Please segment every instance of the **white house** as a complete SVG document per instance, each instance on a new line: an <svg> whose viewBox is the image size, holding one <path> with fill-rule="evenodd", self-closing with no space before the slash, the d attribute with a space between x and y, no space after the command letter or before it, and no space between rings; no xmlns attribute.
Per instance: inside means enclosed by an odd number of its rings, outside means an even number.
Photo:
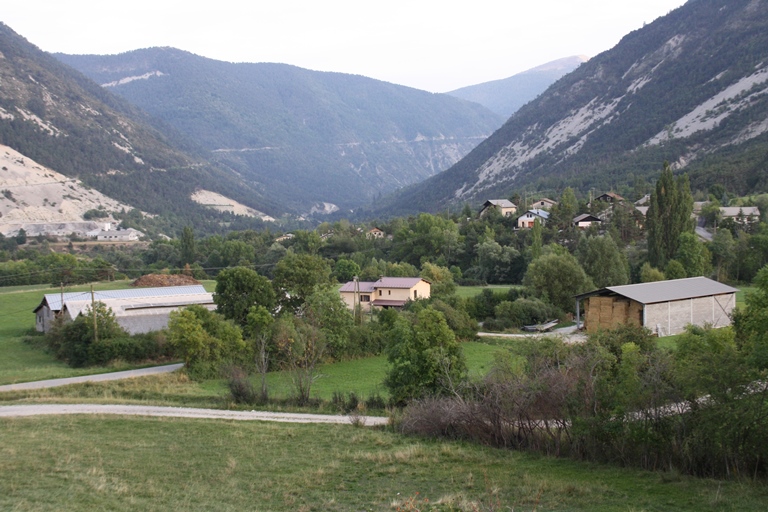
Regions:
<svg viewBox="0 0 768 512"><path fill-rule="evenodd" d="M543 226L549 218L549 212L545 210L541 209L533 209L526 212L517 219L517 227L521 229L524 228L532 228L536 219L538 219Z"/></svg>

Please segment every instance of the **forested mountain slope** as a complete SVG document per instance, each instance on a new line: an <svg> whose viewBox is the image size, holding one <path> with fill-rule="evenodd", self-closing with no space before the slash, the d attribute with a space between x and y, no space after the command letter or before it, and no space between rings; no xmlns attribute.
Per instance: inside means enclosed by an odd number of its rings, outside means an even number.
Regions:
<svg viewBox="0 0 768 512"><path fill-rule="evenodd" d="M217 61L172 48L153 48L108 56L55 56L165 123L176 128L216 159L257 183L273 197L299 211L308 211L317 203L331 203L347 208L370 204L379 195L422 180L451 166L503 123L503 119L481 106L442 94L433 94L360 76L312 71L284 64L237 64Z"/></svg>
<svg viewBox="0 0 768 512"><path fill-rule="evenodd" d="M449 170L382 203L381 211L400 213L416 210L437 210L453 204L506 196L523 187L560 191L567 185L587 189L609 190L634 181L639 176L657 176L666 160L678 171L688 171L694 188L720 182L737 194L766 190L768 161L768 0L691 0L683 6L624 37L617 46L589 60L518 111L500 129Z"/></svg>
<svg viewBox="0 0 768 512"><path fill-rule="evenodd" d="M266 200L230 171L208 162L182 143L172 130L162 132L148 125L146 114L31 44L4 24L0 24L0 143L8 146L42 165L82 182L109 196L147 212L164 216L170 228L192 223L216 225L227 217L192 202L190 196L199 188L215 191L261 210L279 214L284 210Z"/></svg>
<svg viewBox="0 0 768 512"><path fill-rule="evenodd" d="M506 78L469 86L448 92L447 94L483 105L506 119L508 118L522 106L535 98L560 78L575 69L588 59L584 56L572 56L547 63Z"/></svg>

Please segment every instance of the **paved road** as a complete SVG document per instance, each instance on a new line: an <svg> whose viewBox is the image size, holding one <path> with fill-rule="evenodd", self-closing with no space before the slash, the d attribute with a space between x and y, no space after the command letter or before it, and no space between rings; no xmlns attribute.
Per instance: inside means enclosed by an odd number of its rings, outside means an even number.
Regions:
<svg viewBox="0 0 768 512"><path fill-rule="evenodd" d="M0 392L20 390L24 390L48 388L86 382L98 382L138 377L172 372L181 368L184 364L173 364L133 370L66 378L30 382L6 385L0 386Z"/></svg>
<svg viewBox="0 0 768 512"><path fill-rule="evenodd" d="M30 404L24 405L0 406L0 417L23 417L45 415L63 415L80 414L149 416L235 420L248 421L266 421L296 423L355 424L366 426L386 425L389 420L385 417L363 416L351 416L271 412L257 411L235 411L208 409L129 405L71 404Z"/></svg>

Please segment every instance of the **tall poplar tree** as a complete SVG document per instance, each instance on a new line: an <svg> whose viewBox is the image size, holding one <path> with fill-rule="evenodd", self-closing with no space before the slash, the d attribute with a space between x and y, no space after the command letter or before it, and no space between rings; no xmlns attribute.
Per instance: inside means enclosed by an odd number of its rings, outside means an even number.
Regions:
<svg viewBox="0 0 768 512"><path fill-rule="evenodd" d="M693 224L691 217L693 203L688 176L685 174L675 179L669 164L665 163L661 176L656 184L655 190L651 193L650 204L646 217L646 225L648 241L648 255L651 265L658 268L664 268L668 260L673 259L678 249L680 234L684 232L689 232L693 230Z"/></svg>

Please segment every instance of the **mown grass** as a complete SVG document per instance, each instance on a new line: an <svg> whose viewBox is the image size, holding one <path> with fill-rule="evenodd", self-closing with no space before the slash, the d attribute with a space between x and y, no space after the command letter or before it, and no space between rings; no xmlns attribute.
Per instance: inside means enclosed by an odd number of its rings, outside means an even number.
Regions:
<svg viewBox="0 0 768 512"><path fill-rule="evenodd" d="M483 290L488 289L492 290L496 294L505 294L512 288L517 286L514 285L489 285L485 286L457 286L456 293L459 297L466 298L475 296L481 293Z"/></svg>
<svg viewBox="0 0 768 512"><path fill-rule="evenodd" d="M188 419L66 416L0 419L0 510L148 510L226 511L231 510L409 510L622 511L725 511L764 510L767 491L764 486L737 482L719 482L534 456L458 442L432 441L401 436L388 431L346 426L288 424Z"/></svg>

